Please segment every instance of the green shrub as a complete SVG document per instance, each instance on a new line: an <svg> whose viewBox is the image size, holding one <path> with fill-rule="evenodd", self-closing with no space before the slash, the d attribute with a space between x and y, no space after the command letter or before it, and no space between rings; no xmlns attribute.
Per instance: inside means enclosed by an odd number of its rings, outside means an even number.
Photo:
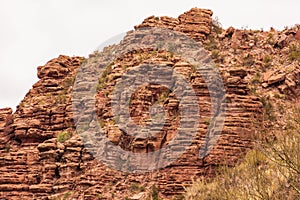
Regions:
<svg viewBox="0 0 300 200"><path fill-rule="evenodd" d="M159 94L157 102L160 103L164 103L165 101L169 96L171 91L167 89L168 90L164 90Z"/></svg>
<svg viewBox="0 0 300 200"><path fill-rule="evenodd" d="M274 45L274 35L271 33L269 33L267 39L267 43L271 45Z"/></svg>
<svg viewBox="0 0 300 200"><path fill-rule="evenodd" d="M261 81L261 73L260 72L256 72L256 74L252 77L251 82L253 84L259 84Z"/></svg>
<svg viewBox="0 0 300 200"><path fill-rule="evenodd" d="M255 64L255 60L254 56L253 56L250 54L249 54L243 58L243 62L242 60L244 66L251 66Z"/></svg>
<svg viewBox="0 0 300 200"><path fill-rule="evenodd" d="M97 197L98 199L102 199L102 194L100 193L96 195L98 196Z"/></svg>
<svg viewBox="0 0 300 200"><path fill-rule="evenodd" d="M108 75L111 74L112 70L113 72L112 66L113 66L112 64L108 66L103 72L100 78L99 79L98 83L97 88L98 91L104 88L108 81Z"/></svg>
<svg viewBox="0 0 300 200"><path fill-rule="evenodd" d="M61 143L63 143L67 140L71 138L72 134L66 131L63 131L59 133L57 137L57 141Z"/></svg>
<svg viewBox="0 0 300 200"><path fill-rule="evenodd" d="M267 99L263 97L259 100L261 101L263 105L264 111L263 116L265 121L266 120L274 121L276 120L276 116L275 115L273 106L270 100Z"/></svg>
<svg viewBox="0 0 300 200"><path fill-rule="evenodd" d="M100 119L99 122L100 127L103 128L104 128L106 123L105 122L104 120Z"/></svg>
<svg viewBox="0 0 300 200"><path fill-rule="evenodd" d="M204 118L204 124L208 126L210 125L211 118L207 117L208 118Z"/></svg>
<svg viewBox="0 0 300 200"><path fill-rule="evenodd" d="M132 182L130 186L130 191L133 192L141 192L145 191L145 187L138 184L139 183L133 182Z"/></svg>
<svg viewBox="0 0 300 200"><path fill-rule="evenodd" d="M265 67L267 68L271 66L272 64L273 57L270 55L266 55L263 60L264 66Z"/></svg>
<svg viewBox="0 0 300 200"><path fill-rule="evenodd" d="M206 50L210 51L217 50L219 49L218 44L218 43L215 38L211 35L209 35L208 34L207 39L204 43L203 45Z"/></svg>
<svg viewBox="0 0 300 200"><path fill-rule="evenodd" d="M159 200L160 199L159 196L158 188L154 185L152 185L151 190L151 196L152 200Z"/></svg>
<svg viewBox="0 0 300 200"><path fill-rule="evenodd" d="M220 51L218 50L214 50L210 53L212 53L212 58L214 59L218 59L219 57Z"/></svg>
<svg viewBox="0 0 300 200"><path fill-rule="evenodd" d="M300 61L300 45L296 45L294 44L290 46L289 49L289 59L292 61Z"/></svg>
<svg viewBox="0 0 300 200"><path fill-rule="evenodd" d="M71 196L71 192L67 192L63 195L63 199L66 200Z"/></svg>

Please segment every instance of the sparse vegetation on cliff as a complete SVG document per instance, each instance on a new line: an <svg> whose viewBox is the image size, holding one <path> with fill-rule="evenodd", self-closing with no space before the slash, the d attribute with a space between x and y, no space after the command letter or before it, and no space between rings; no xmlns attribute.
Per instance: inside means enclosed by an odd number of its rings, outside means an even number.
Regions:
<svg viewBox="0 0 300 200"><path fill-rule="evenodd" d="M289 49L289 59L292 61L300 61L300 45L299 45L294 44L290 46Z"/></svg>
<svg viewBox="0 0 300 200"><path fill-rule="evenodd" d="M208 127L217 124L219 118L210 117L214 108L210 97L219 97L218 88L220 84L212 84L213 91L208 91L206 79L216 80L206 67L197 71L198 66L172 52L178 46L159 41L159 49L140 49L128 52L117 59L103 71L98 83L95 108L97 112L78 112L92 103L85 95L73 100L74 92L80 93L89 88L90 79L89 74L82 80L77 79L77 70L84 65L97 69L106 65L101 57L114 52L112 47L106 47L105 53L95 52L87 59L76 57L61 56L38 68L39 80L28 93L14 114L8 109L0 110L0 159L2 156L0 171L0 198L7 199L37 199L142 199L150 200L167 199L177 200L182 199L184 194L189 199L299 199L299 148L300 110L291 109L291 105L299 104L299 52L300 30L296 28L288 28L282 31L265 31L239 30L231 27L224 31L217 20L212 21L212 11L195 8L176 18L164 17L159 18L151 17L145 20L140 27L160 27L179 31L201 43L207 51L199 51L197 55L203 64L210 63L212 58L221 74L226 92L226 117L223 130L213 129L222 134L208 156L200 160L198 150L203 143ZM143 73L141 77L126 72L146 64L170 66L185 77L193 88L199 100L196 105L180 105L180 96L175 91L163 90L155 85L143 85ZM125 151L145 155L171 144L170 152L182 149L188 150L169 166L146 173L123 173L118 170L125 168L138 172L136 163L146 162L145 167L150 166L150 156L131 164L127 162L133 157L120 155L107 145L96 149L107 163L98 161L95 153L90 151L93 139L101 144L106 144L105 137ZM124 95L124 101L129 104L129 113L133 122L147 129L151 118L155 122L165 116L164 128L157 127L155 123L151 123L149 138L139 138L119 126L124 120L112 113L112 101L118 104L120 100L111 95L115 86L124 74L142 85L132 95ZM192 126L195 114L184 120L181 115L184 106L190 111L199 106L201 118L197 132L192 143L186 148L186 139L180 136L174 147L171 143L184 123ZM124 40L124 44L129 45L133 41L142 39L145 43L152 43L153 35L134 34L130 31ZM98 124L102 129L93 136L92 132L97 126L97 120L89 120L90 115L98 115ZM157 105L158 115L152 114L150 107ZM170 79L167 70L161 72L163 79ZM201 178L190 187L192 177ZM190 47L182 41L183 52ZM167 155L156 160L163 163ZM78 117L74 116L74 111L80 113ZM117 109L128 110L122 106ZM83 123L77 122L83 118ZM186 186L187 193L183 194ZM256 134L261 137L254 138Z"/></svg>
<svg viewBox="0 0 300 200"><path fill-rule="evenodd" d="M215 199L222 200L237 199L241 200L256 199L269 199L292 200L300 198L300 132L300 111L298 107L293 110L293 115L289 116L286 129L282 132L278 130L273 132L272 134L267 130L263 130L260 132L260 136L254 149L249 151L241 163L234 168L230 168L226 166L220 168L220 170L216 178L208 180L203 178L202 180L195 181L193 185L185 190L187 191L185 198L188 200L196 200L200 199L207 200Z"/></svg>

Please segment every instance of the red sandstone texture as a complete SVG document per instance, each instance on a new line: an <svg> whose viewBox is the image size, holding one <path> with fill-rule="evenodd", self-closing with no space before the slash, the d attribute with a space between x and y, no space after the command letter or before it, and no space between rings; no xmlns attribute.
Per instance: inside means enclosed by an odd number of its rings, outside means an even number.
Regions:
<svg viewBox="0 0 300 200"><path fill-rule="evenodd" d="M129 151L144 153L150 150L156 150L165 145L167 141L173 139L178 124L176 112L178 108L178 102L171 94L162 101L163 105L169 112L170 123L157 138L146 140L136 140L123 134L112 122L112 115L109 103L109 95L122 74L129 68L133 68L142 63L153 63L171 66L185 75L194 88L199 99L199 107L202 111L199 130L190 148L175 162L163 169L143 174L130 174L117 171L108 167L97 160L86 150L80 137L76 133L73 117L71 101L74 81L78 69L85 59L80 57L60 56L50 61L44 66L37 67L39 80L27 94L14 113L8 108L0 110L0 199L145 199L153 189L153 184L157 189L162 199L169 199L184 192L184 187L192 183L193 179L213 176L217 167L223 164L234 165L253 144L253 136L261 124L262 104L253 89L262 90L270 96L274 96L274 92L292 96L298 91L299 64L287 60L289 44L297 44L299 30L290 29L279 32L271 32L236 30L232 27L227 30L219 30L212 23L212 11L194 8L176 18L166 17L149 17L140 25L134 28L149 27L160 27L182 32L193 38L205 47L218 65L225 86L227 102L225 123L221 136L209 155L199 160L199 150L204 139L209 123L211 109L210 96L202 76L192 70L192 65L181 58L164 51L155 52L147 50L128 53L114 62L106 80L96 94L97 104L97 113L99 120L103 120L105 133L112 142ZM141 116L145 112L139 105L150 105L159 99L156 86L141 88L132 99L131 116L137 121L141 121ZM267 55L272 55L273 60L268 62L264 60ZM90 56L89 63L93 57L97 57L97 53ZM61 139L62 135L67 138Z"/></svg>

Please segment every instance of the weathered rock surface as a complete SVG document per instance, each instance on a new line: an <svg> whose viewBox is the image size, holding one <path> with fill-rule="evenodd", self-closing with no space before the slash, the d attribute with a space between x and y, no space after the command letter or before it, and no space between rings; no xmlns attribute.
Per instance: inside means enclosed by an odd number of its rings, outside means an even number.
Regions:
<svg viewBox="0 0 300 200"><path fill-rule="evenodd" d="M233 166L253 144L253 137L261 120L262 104L257 96L252 95L251 90L263 90L267 94L275 91L286 94L299 94L299 86L300 75L299 64L286 59L289 45L296 44L294 34L291 29L280 32L273 31L271 37L269 32L229 29L217 34L212 28L212 11L195 8L181 15L177 19L168 17L150 17L135 28L150 27L161 27L182 32L202 43L209 50L221 73L226 91L226 117L221 136L212 150L205 158L199 160L199 150L204 141L210 122L211 110L211 98L205 81L201 75L193 70L193 66L184 59L165 51L143 50L136 52L129 52L114 62L99 86L96 96L96 106L99 122L110 141L129 151L140 153L155 151L173 139L179 126L178 101L171 91L164 97L165 88L154 85L142 87L132 96L130 110L131 117L137 123L146 123L149 118L149 107L158 101L167 111L166 118L167 124L156 137L138 140L125 134L116 126L110 106L112 90L125 72L145 63L149 63L172 67L184 76L192 86L199 100L199 108L201 112L200 125L192 144L178 160L166 168L143 174L128 174L112 169L95 159L84 146L82 140L75 131L71 98L76 73L84 59L79 57L60 56L50 61L44 66L38 67L38 75L40 79L27 94L14 114L10 108L0 110L0 199L124 199L142 199L151 193L152 185L156 186L162 199L168 199L183 192L185 187L198 177L208 177L213 176L217 167L225 163ZM98 54L91 54L88 62L101 67L101 59L97 61ZM78 84L77 91L83 90L89 87L88 80ZM104 151L114 157L114 152ZM209 60L207 56L202 60ZM285 66L276 68L273 66Z"/></svg>
<svg viewBox="0 0 300 200"><path fill-rule="evenodd" d="M300 40L300 27L298 27L298 31L296 33L295 38L298 40Z"/></svg>
<svg viewBox="0 0 300 200"><path fill-rule="evenodd" d="M10 148L8 143L11 138L12 138L13 134L12 128L11 125L13 121L12 109L10 108L6 108L4 109L0 109L0 149L6 148L7 150Z"/></svg>
<svg viewBox="0 0 300 200"><path fill-rule="evenodd" d="M164 16L165 17L158 17L152 16L144 20L144 21L141 25L135 26L136 29L146 27L156 27L165 28L185 33L195 39L199 40L203 39L208 35L209 35L211 31L212 19L211 17L213 13L209 10L205 9L194 8L187 12L186 12L178 17L178 19L173 18Z"/></svg>
<svg viewBox="0 0 300 200"><path fill-rule="evenodd" d="M49 143L47 139L55 139L60 132L72 126L73 122L71 112L70 97L75 73L83 58L76 57L72 58L65 56L60 56L59 58L51 60L44 66L38 67L38 75L40 79L28 93L13 115L11 109L2 109L0 114L1 122L0 140L1 149L0 156L1 160L0 169L1 178L0 189L0 195L1 199L45 199L49 194L53 193L53 184L57 178L57 167L54 161L60 157L56 145Z"/></svg>

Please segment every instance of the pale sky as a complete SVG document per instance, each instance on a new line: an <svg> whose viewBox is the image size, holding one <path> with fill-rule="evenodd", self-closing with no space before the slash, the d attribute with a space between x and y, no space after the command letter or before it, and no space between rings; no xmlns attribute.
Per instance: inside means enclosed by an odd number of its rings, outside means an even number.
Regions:
<svg viewBox="0 0 300 200"><path fill-rule="evenodd" d="M300 16L299 12L300 4L300 0L287 0L283 1L271 0L254 0L250 1L232 0L186 0L182 1L176 0L153 0L149 1L141 0L31 0L0 0L0 108L7 107L11 107L14 109L37 80L37 67L44 64L51 59L56 57L60 54L72 56L86 56L93 51L103 42L111 38L111 37L132 29L134 25L140 24L144 18L152 15L159 16L166 16L176 17L182 13L194 7L211 9L218 18L224 28L231 26L239 28L246 27L253 29L259 29L263 28L267 30L272 26L277 29L282 29L286 26L292 26L300 22Z"/></svg>

